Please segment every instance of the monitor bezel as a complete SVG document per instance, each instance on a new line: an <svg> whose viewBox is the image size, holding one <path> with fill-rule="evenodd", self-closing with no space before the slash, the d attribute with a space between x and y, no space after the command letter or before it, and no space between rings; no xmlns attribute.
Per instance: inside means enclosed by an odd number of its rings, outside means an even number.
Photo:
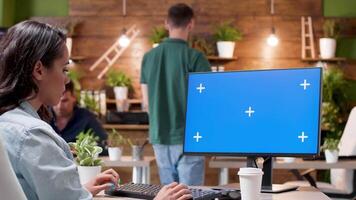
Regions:
<svg viewBox="0 0 356 200"><path fill-rule="evenodd" d="M186 97L185 123L184 127L183 144L183 155L206 156L226 156L247 157L251 157L249 156L258 157L309 157L318 156L320 153L321 130L321 118L322 96L322 92L323 86L322 82L323 68L317 67L311 66L313 67L291 68L285 68L277 69L279 68L269 69L265 69L243 70L239 70L219 72L192 72L188 74L187 84ZM318 134L317 149L316 153L243 153L241 152L237 153L215 152L187 152L185 149L186 129L187 119L188 97L189 81L191 75L200 74L223 73L233 73L237 72L242 73L246 72L267 71L271 71L294 70L304 70L308 69L319 69L320 80L319 99L319 107L318 130Z"/></svg>

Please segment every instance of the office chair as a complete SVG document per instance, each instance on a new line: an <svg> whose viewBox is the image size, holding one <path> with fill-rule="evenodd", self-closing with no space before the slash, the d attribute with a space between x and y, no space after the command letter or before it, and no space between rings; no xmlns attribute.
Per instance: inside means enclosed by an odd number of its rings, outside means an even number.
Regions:
<svg viewBox="0 0 356 200"><path fill-rule="evenodd" d="M23 200L27 200L27 199L17 178L13 170L10 162L8 156L7 152L3 144L3 141L0 134L0 161L1 165L0 170L0 199L6 199L11 200L9 199Z"/></svg>
<svg viewBox="0 0 356 200"><path fill-rule="evenodd" d="M318 188L324 193L330 197L339 198L344 198L351 199L356 197L356 170L336 169L331 169L330 174L331 184L322 182L315 182L314 180L310 175L311 170L309 170L301 175L308 181L293 181L284 183L288 185L309 186L313 186ZM340 140L339 147L339 156L345 157L350 156L355 156L356 154L356 107L354 107L351 111L348 119L342 136Z"/></svg>

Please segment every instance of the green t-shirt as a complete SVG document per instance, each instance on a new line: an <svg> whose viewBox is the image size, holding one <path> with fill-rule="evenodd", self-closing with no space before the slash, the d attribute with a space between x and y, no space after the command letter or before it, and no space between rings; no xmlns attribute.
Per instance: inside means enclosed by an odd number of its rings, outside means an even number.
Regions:
<svg viewBox="0 0 356 200"><path fill-rule="evenodd" d="M146 53L143 58L141 72L141 83L147 84L148 91L149 105L150 141L153 144L164 144L168 145L177 144L182 144L185 124L186 97L187 91L187 80L189 72L201 72L210 71L210 65L208 61L202 53L194 49L189 47L186 41L179 39L166 39L157 47Z"/></svg>

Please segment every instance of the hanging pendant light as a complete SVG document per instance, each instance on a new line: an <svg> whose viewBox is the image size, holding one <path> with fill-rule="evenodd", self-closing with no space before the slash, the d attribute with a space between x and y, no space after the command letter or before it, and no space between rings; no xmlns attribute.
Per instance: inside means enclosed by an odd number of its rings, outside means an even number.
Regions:
<svg viewBox="0 0 356 200"><path fill-rule="evenodd" d="M266 40L267 44L272 47L274 47L278 45L279 43L279 39L277 35L276 34L276 33L273 21L274 11L274 0L271 0L270 15L271 13L272 20L272 24L271 33Z"/></svg>
<svg viewBox="0 0 356 200"><path fill-rule="evenodd" d="M129 46L130 42L130 38L128 37L126 31L127 33L126 29L123 29L121 36L119 37L119 41L118 41L120 46L123 47L125 47Z"/></svg>
<svg viewBox="0 0 356 200"><path fill-rule="evenodd" d="M276 36L275 32L275 28L273 27L272 26L271 33L268 37L267 40L267 44L272 47L273 47L277 46L279 42L279 38Z"/></svg>
<svg viewBox="0 0 356 200"><path fill-rule="evenodd" d="M120 37L119 36L119 41L118 41L120 46L122 47L126 47L129 46L130 42L130 38L127 36L127 32L126 28L124 28ZM122 0L123 5L122 6L123 10L122 11L124 19L123 19L125 24L126 10L126 0Z"/></svg>

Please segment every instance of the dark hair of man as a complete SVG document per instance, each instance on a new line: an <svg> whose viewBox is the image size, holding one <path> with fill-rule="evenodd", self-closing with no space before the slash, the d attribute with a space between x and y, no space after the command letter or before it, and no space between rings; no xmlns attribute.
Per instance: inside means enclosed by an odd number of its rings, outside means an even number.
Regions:
<svg viewBox="0 0 356 200"><path fill-rule="evenodd" d="M71 92L69 93L74 94L74 85L72 81L70 80L65 86L65 91L67 92Z"/></svg>
<svg viewBox="0 0 356 200"><path fill-rule="evenodd" d="M183 3L179 3L170 7L168 11L168 18L167 20L169 24L176 28L185 28L191 21L194 17L194 13L191 7Z"/></svg>
<svg viewBox="0 0 356 200"><path fill-rule="evenodd" d="M52 27L46 24L29 20L21 22L10 28L0 42L0 114L15 108L22 102L34 98L38 92L38 88L32 75L36 62L41 61L45 68L51 68L54 60L60 58L65 47L65 34L58 29ZM38 112L42 119L48 116L48 112L43 105Z"/></svg>

